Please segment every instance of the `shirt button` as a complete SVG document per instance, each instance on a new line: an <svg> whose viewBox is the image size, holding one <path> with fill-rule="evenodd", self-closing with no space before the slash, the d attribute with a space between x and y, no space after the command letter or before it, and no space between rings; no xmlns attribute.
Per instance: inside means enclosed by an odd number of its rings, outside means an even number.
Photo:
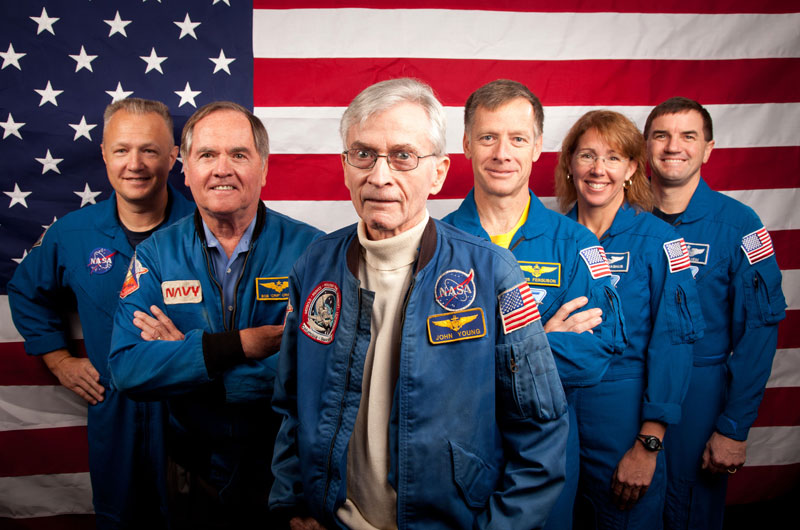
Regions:
<svg viewBox="0 0 800 530"><path fill-rule="evenodd" d="M233 306L228 306L228 311L233 311Z"/></svg>
<svg viewBox="0 0 800 530"><path fill-rule="evenodd" d="M227 274L230 274L231 273L231 269L229 267L226 271Z"/></svg>

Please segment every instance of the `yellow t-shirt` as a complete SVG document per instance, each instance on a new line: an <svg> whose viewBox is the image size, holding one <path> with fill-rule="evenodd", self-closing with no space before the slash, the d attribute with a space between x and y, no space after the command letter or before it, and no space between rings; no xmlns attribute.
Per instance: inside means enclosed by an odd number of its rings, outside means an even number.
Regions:
<svg viewBox="0 0 800 530"><path fill-rule="evenodd" d="M509 248L515 234L522 225L526 222L529 211L530 203L530 196L528 202L520 218L515 226L509 231L505 233L492 236L489 237L493 243L504 248Z"/></svg>

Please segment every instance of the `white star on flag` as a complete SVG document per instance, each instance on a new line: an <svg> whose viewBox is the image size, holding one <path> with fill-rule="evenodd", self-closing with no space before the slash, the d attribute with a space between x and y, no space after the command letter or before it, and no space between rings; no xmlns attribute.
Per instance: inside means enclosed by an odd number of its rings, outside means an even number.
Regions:
<svg viewBox="0 0 800 530"><path fill-rule="evenodd" d="M17 183L14 184L14 189L12 192L4 191L3 193L10 197L11 201L9 205L9 208L13 207L16 204L20 204L27 208L26 197L33 192L25 192L21 191Z"/></svg>
<svg viewBox="0 0 800 530"><path fill-rule="evenodd" d="M90 131L98 125L94 124L89 124L87 123L84 115L79 123L75 124L67 124L75 130L75 134L73 140L75 141L80 137L84 137L91 141Z"/></svg>
<svg viewBox="0 0 800 530"><path fill-rule="evenodd" d="M223 2L230 7L230 5L229 0L214 0L212 5L215 5L221 1L222 2Z"/></svg>
<svg viewBox="0 0 800 530"><path fill-rule="evenodd" d="M77 195L81 198L80 208L88 204L96 204L95 198L103 192L93 192L90 188L87 182L83 191L73 191L73 193Z"/></svg>
<svg viewBox="0 0 800 530"><path fill-rule="evenodd" d="M202 23L196 22L192 22L187 11L185 18L183 22L174 21L174 24L178 26L181 30L179 40L183 38L184 36L189 35L197 41L197 37L194 31L196 27Z"/></svg>
<svg viewBox="0 0 800 530"><path fill-rule="evenodd" d="M51 86L51 82L48 80L46 87L43 89L34 89L34 91L40 95L41 99L39 105L40 107L47 103L51 103L55 106L59 106L55 98L64 92L63 90L56 90Z"/></svg>
<svg viewBox="0 0 800 530"><path fill-rule="evenodd" d="M78 72L80 69L85 68L91 72L93 72L91 62L97 58L97 55L88 55L85 50L84 46L81 46L80 54L74 55L68 55L77 62L75 72Z"/></svg>
<svg viewBox="0 0 800 530"><path fill-rule="evenodd" d="M108 37L110 37L116 33L118 33L127 38L125 27L133 21L129 20L122 20L120 16L118 9L113 20L104 20L110 27L110 29Z"/></svg>
<svg viewBox="0 0 800 530"><path fill-rule="evenodd" d="M167 59L167 56L161 57L157 56L154 46L151 50L150 56L140 56L141 59L146 62L147 66L145 72L146 73L150 72L151 70L155 70L162 74L164 73L161 67L161 63Z"/></svg>
<svg viewBox="0 0 800 530"><path fill-rule="evenodd" d="M47 230L48 229L57 221L57 217L55 216L54 215L52 222L49 224L45 225L41 225L43 229Z"/></svg>
<svg viewBox="0 0 800 530"><path fill-rule="evenodd" d="M209 58L215 65L214 71L211 73L215 73L221 70L225 71L229 76L231 73L229 67L230 63L236 60L235 58L227 58L224 53L224 50L220 49L220 53L219 57L215 58Z"/></svg>
<svg viewBox="0 0 800 530"><path fill-rule="evenodd" d="M193 91L190 86L188 80L183 91L174 91L181 98L178 106L180 107L185 104L188 103L195 107L196 105L194 98L202 92L200 91Z"/></svg>
<svg viewBox="0 0 800 530"><path fill-rule="evenodd" d="M37 22L38 26L37 31L37 35L43 32L43 31L47 31L54 35L53 23L61 19L53 17L49 17L47 13L45 8L43 7L41 15L38 17L28 17L33 21Z"/></svg>
<svg viewBox="0 0 800 530"><path fill-rule="evenodd" d="M133 94L133 91L124 91L121 85L121 82L118 82L116 89L112 91L106 91L107 94L112 97L112 103L124 99Z"/></svg>
<svg viewBox="0 0 800 530"><path fill-rule="evenodd" d="M0 126L4 129L3 139L7 138L8 136L13 135L22 140L19 129L26 124L22 122L14 122L12 115L9 113L7 120L4 122L0 122Z"/></svg>
<svg viewBox="0 0 800 530"><path fill-rule="evenodd" d="M27 257L28 253L27 249L26 248L23 252L23 253L22 257L18 258L12 258L13 261L19 264L20 263Z"/></svg>
<svg viewBox="0 0 800 530"><path fill-rule="evenodd" d="M19 53L14 50L13 46L10 42L7 52L0 52L0 56L4 59L1 67L0 65L0 69L4 69L10 65L14 66L21 71L21 67L18 60L28 54L24 53Z"/></svg>
<svg viewBox="0 0 800 530"><path fill-rule="evenodd" d="M35 160L43 165L42 174L44 174L48 171L52 170L59 174L60 174L60 170L58 169L57 164L63 161L63 159L57 158L53 158L48 148L45 158L36 158Z"/></svg>

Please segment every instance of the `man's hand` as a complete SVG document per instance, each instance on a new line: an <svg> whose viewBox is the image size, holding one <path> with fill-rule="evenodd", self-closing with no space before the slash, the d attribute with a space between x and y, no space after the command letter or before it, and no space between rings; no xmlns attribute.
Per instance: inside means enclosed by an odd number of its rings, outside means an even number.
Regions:
<svg viewBox="0 0 800 530"><path fill-rule="evenodd" d="M325 527L312 517L293 517L289 522L290 530L325 530Z"/></svg>
<svg viewBox="0 0 800 530"><path fill-rule="evenodd" d="M712 434L705 447L702 458L702 469L706 469L715 473L734 473L745 464L746 456L746 441L738 441L727 437L715 431Z"/></svg>
<svg viewBox="0 0 800 530"><path fill-rule="evenodd" d="M140 335L145 341L162 340L167 340L171 341L184 340L184 335L164 313L157 306L153 305L149 308L153 316L141 311L135 311L134 314L133 324L142 331Z"/></svg>
<svg viewBox="0 0 800 530"><path fill-rule="evenodd" d="M544 326L545 332L570 332L581 333L585 331L592 333L592 329L602 323L602 310L599 308L594 308L572 314L575 311L585 306L588 302L588 297L581 296L563 304L549 320Z"/></svg>
<svg viewBox="0 0 800 530"><path fill-rule="evenodd" d="M614 472L611 485L613 501L619 509L624 510L632 508L635 504L646 492L652 480L657 462L657 453L646 450L641 443L637 440L634 445L623 455Z"/></svg>
<svg viewBox="0 0 800 530"><path fill-rule="evenodd" d="M283 325L266 325L262 326L240 330L240 337L245 356L249 359L263 359L275 353L280 349L281 339L284 327Z"/></svg>
<svg viewBox="0 0 800 530"><path fill-rule="evenodd" d="M73 357L65 348L44 354L43 359L48 368L59 380L62 385L93 405L103 401L104 388L99 382L99 374L88 358L81 358Z"/></svg>

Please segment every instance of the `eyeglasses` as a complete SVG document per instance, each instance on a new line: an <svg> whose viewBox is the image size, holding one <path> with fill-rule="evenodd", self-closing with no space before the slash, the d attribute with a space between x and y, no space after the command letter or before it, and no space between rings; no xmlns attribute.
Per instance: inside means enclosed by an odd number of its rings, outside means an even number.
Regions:
<svg viewBox="0 0 800 530"><path fill-rule="evenodd" d="M420 156L412 152L399 150L390 152L386 155L382 155L370 150L354 148L344 151L343 153L348 164L359 169L372 169L375 165L378 158L383 157L387 159L387 164L392 170L401 171L411 171L418 167L420 159L435 156L434 154Z"/></svg>
<svg viewBox="0 0 800 530"><path fill-rule="evenodd" d="M615 169L621 166L625 161L629 160L629 158L616 155L610 155L607 157L598 156L590 152L578 152L575 156L579 165L587 167L595 165L598 160L602 160L606 168Z"/></svg>

